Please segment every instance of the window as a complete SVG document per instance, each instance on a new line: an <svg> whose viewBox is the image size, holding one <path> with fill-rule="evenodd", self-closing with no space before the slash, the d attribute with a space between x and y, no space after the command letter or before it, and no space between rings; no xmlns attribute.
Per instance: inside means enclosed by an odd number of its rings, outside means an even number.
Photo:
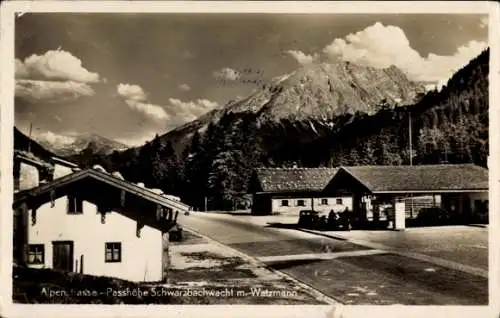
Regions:
<svg viewBox="0 0 500 318"><path fill-rule="evenodd" d="M68 214L82 214L83 212L83 200L79 198L77 198L73 196L68 196Z"/></svg>
<svg viewBox="0 0 500 318"><path fill-rule="evenodd" d="M30 244L28 247L28 263L31 264L44 264L44 245L42 244Z"/></svg>
<svg viewBox="0 0 500 318"><path fill-rule="evenodd" d="M328 199L321 199L321 205L328 205Z"/></svg>
<svg viewBox="0 0 500 318"><path fill-rule="evenodd" d="M109 243L105 243L105 262L121 262L121 243L117 242L107 242Z"/></svg>
<svg viewBox="0 0 500 318"><path fill-rule="evenodd" d="M281 206L289 206L289 201L287 200L282 200L281 202Z"/></svg>
<svg viewBox="0 0 500 318"><path fill-rule="evenodd" d="M297 206L305 206L305 201L303 200L297 200Z"/></svg>
<svg viewBox="0 0 500 318"><path fill-rule="evenodd" d="M337 198L339 199L336 199L336 204L341 205L343 204L343 200L341 198Z"/></svg>

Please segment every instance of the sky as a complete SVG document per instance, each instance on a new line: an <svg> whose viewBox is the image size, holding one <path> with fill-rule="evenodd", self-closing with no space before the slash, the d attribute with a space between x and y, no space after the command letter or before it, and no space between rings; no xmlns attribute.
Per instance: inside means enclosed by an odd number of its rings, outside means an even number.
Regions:
<svg viewBox="0 0 500 318"><path fill-rule="evenodd" d="M306 63L335 63L342 60L379 68L396 65L411 79L440 85L488 46L487 15L429 14L302 14L257 14L157 13L27 13L16 19L15 30L16 85L15 90L15 125L27 134L31 122L34 137L57 143L71 142L79 134L91 132L133 146L140 144L192 120L217 107L222 107L230 101L247 96L274 77L291 72Z"/></svg>

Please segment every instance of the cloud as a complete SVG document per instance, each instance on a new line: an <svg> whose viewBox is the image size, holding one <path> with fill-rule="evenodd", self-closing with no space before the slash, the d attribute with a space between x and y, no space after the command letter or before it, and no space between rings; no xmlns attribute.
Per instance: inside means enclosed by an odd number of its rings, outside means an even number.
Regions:
<svg viewBox="0 0 500 318"><path fill-rule="evenodd" d="M183 123L188 122L194 120L215 108L219 107L219 104L205 99L200 99L193 101L185 102L174 98L170 98L169 102L171 106L170 111L173 118L175 115L177 123Z"/></svg>
<svg viewBox="0 0 500 318"><path fill-rule="evenodd" d="M184 91L188 91L192 89L191 88L188 84L181 84L180 86L179 84L179 89Z"/></svg>
<svg viewBox="0 0 500 318"><path fill-rule="evenodd" d="M480 28L484 28L488 27L489 23L489 16L484 16L486 17L481 17L479 26Z"/></svg>
<svg viewBox="0 0 500 318"><path fill-rule="evenodd" d="M316 54L312 55L308 55L298 50L290 50L286 52L286 53L293 57L298 63L302 65L311 63L315 60L317 59L318 55Z"/></svg>
<svg viewBox="0 0 500 318"><path fill-rule="evenodd" d="M15 59L15 74L16 78L39 80L48 80L69 81L85 83L96 83L100 81L100 77L99 74L89 71L82 66L82 61L68 52L60 50L55 51L51 50L41 55L34 54L28 57L23 62L19 59Z"/></svg>
<svg viewBox="0 0 500 318"><path fill-rule="evenodd" d="M214 71L212 74L216 79L230 81L234 81L238 80L241 76L240 72L237 71L233 69L229 68L224 68L220 69L222 70Z"/></svg>
<svg viewBox="0 0 500 318"><path fill-rule="evenodd" d="M147 97L145 93L141 87L137 85L124 84L120 83L119 85L118 83L117 90L118 94L127 100L138 101L144 101L148 98Z"/></svg>
<svg viewBox="0 0 500 318"><path fill-rule="evenodd" d="M70 144L74 142L75 142L76 138L64 135L56 134L50 131L46 131L48 132L38 134L36 137L37 140L47 142L55 146L62 146Z"/></svg>
<svg viewBox="0 0 500 318"><path fill-rule="evenodd" d="M465 65L487 47L487 42L472 41L458 48L453 55L442 56L430 53L427 57L421 56L419 52L412 48L403 30L396 26L385 26L379 22L361 31L348 35L344 38L338 38L324 48L322 53L330 60L336 61L340 60L349 61L357 64L380 68L384 68L393 65L399 68L407 74L410 79L421 81L434 81L443 83L456 71Z"/></svg>
<svg viewBox="0 0 500 318"><path fill-rule="evenodd" d="M132 109L137 111L155 120L165 120L169 118L169 116L166 112L161 106L149 103L145 92L140 86L136 85L126 84L121 83L117 85L117 89L118 95L122 97L127 105Z"/></svg>
<svg viewBox="0 0 500 318"><path fill-rule="evenodd" d="M69 102L77 100L83 97L93 96L96 92L87 83L79 83L71 81L62 82L19 79L15 84L15 96L30 102L45 102L52 103Z"/></svg>
<svg viewBox="0 0 500 318"><path fill-rule="evenodd" d="M161 106L153 104L132 101L128 100L130 101L126 101L130 108L138 111L144 114L153 119L158 120L165 120L169 119L169 116Z"/></svg>

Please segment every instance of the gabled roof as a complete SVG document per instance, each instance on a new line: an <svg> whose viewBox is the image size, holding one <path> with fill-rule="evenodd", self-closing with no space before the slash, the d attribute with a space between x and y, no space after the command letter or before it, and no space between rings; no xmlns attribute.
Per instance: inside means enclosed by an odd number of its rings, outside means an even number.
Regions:
<svg viewBox="0 0 500 318"><path fill-rule="evenodd" d="M488 190L488 169L472 164L444 164L440 165L418 165L410 166L406 165L396 166L362 166L340 167L373 193L421 192L429 191L436 192L469 191L484 191ZM330 183L335 182L335 177Z"/></svg>
<svg viewBox="0 0 500 318"><path fill-rule="evenodd" d="M255 170L254 176L259 185L262 192L287 192L310 191L322 191L338 170L335 168L260 168Z"/></svg>
<svg viewBox="0 0 500 318"><path fill-rule="evenodd" d="M146 188L140 187L132 183L115 177L110 174L104 173L91 168L86 170L82 170L59 178L49 183L43 184L37 187L20 192L14 194L14 206L22 202L27 199L47 193L55 189L86 179L92 179L106 184L116 188L121 189L150 201L166 207L173 208L177 210L185 211L189 210L189 206L181 202L173 200L162 195L153 192Z"/></svg>

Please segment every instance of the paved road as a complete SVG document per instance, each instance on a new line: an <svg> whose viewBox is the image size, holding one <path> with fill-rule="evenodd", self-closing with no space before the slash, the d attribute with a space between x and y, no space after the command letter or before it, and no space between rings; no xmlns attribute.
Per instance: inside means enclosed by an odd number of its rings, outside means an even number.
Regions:
<svg viewBox="0 0 500 318"><path fill-rule="evenodd" d="M415 305L486 305L488 301L488 283L487 278L437 264L354 244L350 242L326 238L292 229L271 227L264 222L265 218L250 216L235 216L210 213L194 213L188 216L182 216L179 220L181 224L251 256L258 258L266 262L272 267L288 274L302 281L345 304L371 304L375 305L392 304ZM481 248L476 248L481 255L488 252ZM470 263L481 266L482 261L475 260ZM455 260L460 259L456 255L450 258ZM417 245L416 249L422 250L422 245ZM406 242L408 247L411 240L407 238ZM473 240L477 246L479 241Z"/></svg>
<svg viewBox="0 0 500 318"><path fill-rule="evenodd" d="M371 242L385 245L395 249L406 250L434 257L438 257L449 261L462 263L465 265L475 267L487 272L488 270L488 229L468 226L444 226L440 227L412 228L402 232L394 231L364 231L336 232L349 240L367 240Z"/></svg>

